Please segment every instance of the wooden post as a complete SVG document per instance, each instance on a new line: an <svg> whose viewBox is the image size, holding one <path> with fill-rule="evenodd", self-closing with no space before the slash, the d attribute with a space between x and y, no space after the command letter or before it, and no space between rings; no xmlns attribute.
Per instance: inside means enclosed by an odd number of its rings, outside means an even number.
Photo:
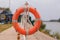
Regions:
<svg viewBox="0 0 60 40"><path fill-rule="evenodd" d="M18 32L17 36L17 40L20 40L20 34Z"/></svg>

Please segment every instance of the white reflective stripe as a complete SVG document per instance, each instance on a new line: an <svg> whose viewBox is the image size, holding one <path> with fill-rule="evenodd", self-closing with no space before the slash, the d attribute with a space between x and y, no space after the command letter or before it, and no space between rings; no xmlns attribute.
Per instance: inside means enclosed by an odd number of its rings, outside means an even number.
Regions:
<svg viewBox="0 0 60 40"><path fill-rule="evenodd" d="M19 22L16 20L12 20L12 22Z"/></svg>
<svg viewBox="0 0 60 40"><path fill-rule="evenodd" d="M40 18L36 18L35 21L42 20Z"/></svg>

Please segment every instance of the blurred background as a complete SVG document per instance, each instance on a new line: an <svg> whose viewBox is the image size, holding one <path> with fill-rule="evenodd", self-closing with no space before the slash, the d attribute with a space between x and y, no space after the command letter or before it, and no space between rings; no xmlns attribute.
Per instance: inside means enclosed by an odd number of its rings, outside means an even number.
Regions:
<svg viewBox="0 0 60 40"><path fill-rule="evenodd" d="M0 0L0 32L4 31L6 29L11 27L12 25L12 17L16 10L17 9L22 6L24 6L24 4L26 1L30 4L28 5L35 7L37 9L41 16L42 24L41 28L39 29L40 31L53 37L57 37L55 38L60 39L60 0ZM30 17L29 19L31 22L33 24L35 20L34 19L34 17ZM21 16L23 15L20 15L18 20L20 23L21 20ZM32 18L33 20L31 20ZM7 27L7 25L8 25L8 26Z"/></svg>

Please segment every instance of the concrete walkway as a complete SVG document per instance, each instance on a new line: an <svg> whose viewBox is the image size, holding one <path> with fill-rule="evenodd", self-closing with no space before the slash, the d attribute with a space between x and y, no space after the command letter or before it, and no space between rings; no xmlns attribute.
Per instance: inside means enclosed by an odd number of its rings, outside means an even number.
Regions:
<svg viewBox="0 0 60 40"><path fill-rule="evenodd" d="M17 34L13 27L10 28L1 33L0 34L0 40L17 40ZM46 35L45 34L38 31L35 33L35 34L27 36L27 40L57 40L53 38ZM22 35L20 36L22 37ZM20 39L22 40L24 39Z"/></svg>

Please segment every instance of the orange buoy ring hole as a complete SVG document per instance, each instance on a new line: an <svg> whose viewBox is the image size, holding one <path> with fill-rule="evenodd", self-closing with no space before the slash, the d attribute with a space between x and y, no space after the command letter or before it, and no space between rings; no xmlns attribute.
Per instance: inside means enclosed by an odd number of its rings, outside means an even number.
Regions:
<svg viewBox="0 0 60 40"><path fill-rule="evenodd" d="M12 23L14 28L21 34L25 35L27 35L25 34L30 35L34 33L40 28L41 24L41 20L37 20L34 25L35 26L30 29L30 31L29 29L27 34L26 30L22 29L18 23L17 21L19 16L23 11L24 13L24 7L22 7L18 9L17 10L13 16L12 19ZM30 12L34 15L36 19L40 19L40 15L39 14L36 10L35 8L31 7L29 7L29 12Z"/></svg>

